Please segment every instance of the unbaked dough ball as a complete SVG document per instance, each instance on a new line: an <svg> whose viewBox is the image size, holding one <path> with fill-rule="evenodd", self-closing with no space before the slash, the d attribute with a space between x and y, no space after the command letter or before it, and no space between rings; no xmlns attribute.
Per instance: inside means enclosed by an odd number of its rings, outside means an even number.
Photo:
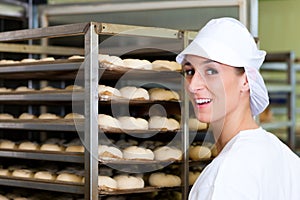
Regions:
<svg viewBox="0 0 300 200"><path fill-rule="evenodd" d="M82 183L82 176L80 176L76 174L65 172L60 174L56 177L56 181L71 182L78 183Z"/></svg>
<svg viewBox="0 0 300 200"><path fill-rule="evenodd" d="M129 189L135 189L144 188L144 180L140 177L133 176L127 175L118 175L113 178L116 180L118 189L124 190Z"/></svg>
<svg viewBox="0 0 300 200"><path fill-rule="evenodd" d="M117 181L114 179L108 176L103 176L99 175L98 178L98 186L100 189L101 190L113 190L117 189Z"/></svg>
<svg viewBox="0 0 300 200"><path fill-rule="evenodd" d="M136 69L140 69L151 70L152 68L152 63L147 60L133 59L123 59L124 66L128 68Z"/></svg>
<svg viewBox="0 0 300 200"><path fill-rule="evenodd" d="M127 116L122 116L124 117L119 117L118 119L121 129L128 130L148 130L148 121L144 119L140 118L136 118Z"/></svg>
<svg viewBox="0 0 300 200"><path fill-rule="evenodd" d="M16 177L25 178L32 178L33 176L33 172L31 170L27 169L16 169L12 172L12 176Z"/></svg>
<svg viewBox="0 0 300 200"><path fill-rule="evenodd" d="M166 130L172 131L180 129L180 125L178 121L172 118L168 118L159 116L151 116L149 120L149 129L153 129Z"/></svg>
<svg viewBox="0 0 300 200"><path fill-rule="evenodd" d="M146 160L154 160L154 154L152 150L141 147L135 146L131 146L126 148L123 150L123 155L124 159L129 159Z"/></svg>
<svg viewBox="0 0 300 200"><path fill-rule="evenodd" d="M70 145L66 147L65 151L68 152L76 152L83 153L84 151L84 146L80 145Z"/></svg>
<svg viewBox="0 0 300 200"><path fill-rule="evenodd" d="M98 148L98 155L100 159L108 160L113 159L121 159L123 158L123 154L122 151L115 147L111 146L103 145L99 145Z"/></svg>
<svg viewBox="0 0 300 200"><path fill-rule="evenodd" d="M134 86L127 86L120 89L121 96L128 99L143 100L149 100L149 95L148 91L142 88L138 88Z"/></svg>
<svg viewBox="0 0 300 200"><path fill-rule="evenodd" d="M36 119L37 117L35 115L28 113L22 113L19 117L19 119Z"/></svg>
<svg viewBox="0 0 300 200"><path fill-rule="evenodd" d="M115 118L111 116L103 114L99 114L98 117L98 123L101 128L113 128L120 129L120 125L118 120Z"/></svg>
<svg viewBox="0 0 300 200"><path fill-rule="evenodd" d="M23 141L25 142L21 142L18 147L18 149L23 150L37 150L39 149L39 145L37 143L29 141Z"/></svg>
<svg viewBox="0 0 300 200"><path fill-rule="evenodd" d="M6 113L1 113L0 116L0 120L14 119L14 116L10 114Z"/></svg>
<svg viewBox="0 0 300 200"><path fill-rule="evenodd" d="M162 60L156 60L152 62L152 66L154 70L165 70L178 71L182 69L181 65L178 63L174 61Z"/></svg>
<svg viewBox="0 0 300 200"><path fill-rule="evenodd" d="M201 172L197 171L192 172L194 171L189 171L189 185L193 185L197 179L200 175L200 173Z"/></svg>
<svg viewBox="0 0 300 200"><path fill-rule="evenodd" d="M160 172L156 172L158 173L152 173L149 178L149 183L151 186L158 187L174 187L179 186L181 185L181 181L180 177L176 176L177 175L168 174Z"/></svg>
<svg viewBox="0 0 300 200"><path fill-rule="evenodd" d="M150 95L150 99L154 101L164 101L179 100L180 98L178 93L174 91L169 90L162 88L152 88L149 90L148 91Z"/></svg>
<svg viewBox="0 0 300 200"><path fill-rule="evenodd" d="M67 113L69 114L65 115L64 119L84 119L84 115L77 113Z"/></svg>
<svg viewBox="0 0 300 200"><path fill-rule="evenodd" d="M154 150L155 160L165 161L166 160L181 160L182 158L182 151L179 149L175 147L164 146L162 147L158 147L158 148Z"/></svg>
<svg viewBox="0 0 300 200"><path fill-rule="evenodd" d="M42 119L60 119L61 117L55 114L49 113L44 113L38 116L40 117L37 118Z"/></svg>
<svg viewBox="0 0 300 200"><path fill-rule="evenodd" d="M0 148L3 149L15 149L16 147L16 146L15 142L8 140L0 140Z"/></svg>
<svg viewBox="0 0 300 200"><path fill-rule="evenodd" d="M189 156L192 160L197 161L201 160L202 159L207 159L211 157L211 151L208 147L204 146L199 146L200 145L196 146L191 146L189 150Z"/></svg>
<svg viewBox="0 0 300 200"><path fill-rule="evenodd" d="M40 150L45 151L64 151L64 148L61 146L57 144L53 144L47 143L46 144L42 144L40 148Z"/></svg>
<svg viewBox="0 0 300 200"><path fill-rule="evenodd" d="M99 85L98 88L98 92L99 96L111 96L109 97L115 96L120 97L121 95L120 91L118 89L108 86L103 85Z"/></svg>
<svg viewBox="0 0 300 200"><path fill-rule="evenodd" d="M199 130L207 129L207 123L200 122L198 119L194 118L190 118L189 121L189 129L192 130L196 130L194 131Z"/></svg>
<svg viewBox="0 0 300 200"><path fill-rule="evenodd" d="M35 173L33 177L33 178L37 179L48 180L54 180L56 179L56 175L55 175L52 173L48 171L39 171Z"/></svg>

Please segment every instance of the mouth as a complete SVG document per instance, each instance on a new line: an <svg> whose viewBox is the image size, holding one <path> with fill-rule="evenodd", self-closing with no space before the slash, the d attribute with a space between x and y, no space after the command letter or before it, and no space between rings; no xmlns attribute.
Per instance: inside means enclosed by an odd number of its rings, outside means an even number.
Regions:
<svg viewBox="0 0 300 200"><path fill-rule="evenodd" d="M202 105L209 104L212 100L213 99L206 98L202 98L200 99L195 99L196 104L198 105Z"/></svg>

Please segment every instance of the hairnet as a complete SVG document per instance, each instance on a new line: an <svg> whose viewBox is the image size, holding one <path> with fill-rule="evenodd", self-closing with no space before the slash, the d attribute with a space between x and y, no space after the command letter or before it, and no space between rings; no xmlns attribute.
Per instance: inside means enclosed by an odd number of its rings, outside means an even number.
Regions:
<svg viewBox="0 0 300 200"><path fill-rule="evenodd" d="M244 67L248 81L250 90L250 105L253 117L259 114L265 109L269 103L268 93L263 79L259 71L259 69L265 58L266 52L258 49L253 37L242 23L235 19L227 17L224 18L212 19L201 29L193 41L176 57L176 61L181 65L186 55L194 55L199 56L219 62L228 65L235 67Z"/></svg>

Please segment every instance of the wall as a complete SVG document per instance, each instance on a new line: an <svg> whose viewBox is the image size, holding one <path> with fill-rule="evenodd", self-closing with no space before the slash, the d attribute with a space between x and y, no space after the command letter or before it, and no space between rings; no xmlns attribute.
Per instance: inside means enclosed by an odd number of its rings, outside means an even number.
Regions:
<svg viewBox="0 0 300 200"><path fill-rule="evenodd" d="M259 29L260 47L265 50L269 52L281 51L285 51L294 50L296 57L300 57L300 27L299 22L300 14L299 10L300 6L300 0L259 0Z"/></svg>

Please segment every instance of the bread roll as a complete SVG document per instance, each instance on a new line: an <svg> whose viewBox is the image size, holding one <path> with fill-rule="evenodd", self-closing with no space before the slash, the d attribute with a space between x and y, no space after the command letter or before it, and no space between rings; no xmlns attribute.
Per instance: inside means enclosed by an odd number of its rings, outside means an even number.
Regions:
<svg viewBox="0 0 300 200"><path fill-rule="evenodd" d="M114 118L111 116L103 114L99 114L98 117L98 124L99 124L101 128L113 128L120 129L120 125L118 120L115 118Z"/></svg>
<svg viewBox="0 0 300 200"><path fill-rule="evenodd" d="M198 119L194 118L190 118L189 121L189 129L192 130L196 131L197 130L202 130L207 129L207 123L200 122Z"/></svg>
<svg viewBox="0 0 300 200"><path fill-rule="evenodd" d="M162 60L154 60L156 61L152 62L152 66L154 70L167 70L176 71L180 71L182 68L180 64L174 61Z"/></svg>
<svg viewBox="0 0 300 200"><path fill-rule="evenodd" d="M37 60L32 58L24 58L26 59L22 59L21 62L22 63L36 62L37 62Z"/></svg>
<svg viewBox="0 0 300 200"><path fill-rule="evenodd" d="M18 63L21 61L10 60L2 59L1 61L0 59L0 64L13 64Z"/></svg>
<svg viewBox="0 0 300 200"><path fill-rule="evenodd" d="M65 86L65 90L83 90L83 87L78 85L70 85L66 87Z"/></svg>
<svg viewBox="0 0 300 200"><path fill-rule="evenodd" d="M140 177L133 176L127 175L119 175L114 177L114 181L115 179L117 183L117 188L122 190L131 189L135 189L144 188L144 180Z"/></svg>
<svg viewBox="0 0 300 200"><path fill-rule="evenodd" d="M10 114L6 113L1 113L0 116L0 120L14 119L14 116Z"/></svg>
<svg viewBox="0 0 300 200"><path fill-rule="evenodd" d="M39 171L35 173L33 177L33 178L37 179L48 180L54 180L56 179L56 175L55 175L48 171Z"/></svg>
<svg viewBox="0 0 300 200"><path fill-rule="evenodd" d="M0 93L2 93L11 92L12 90L13 89L2 87L0 87Z"/></svg>
<svg viewBox="0 0 300 200"><path fill-rule="evenodd" d="M40 59L40 61L55 61L55 58L53 57L47 57Z"/></svg>
<svg viewBox="0 0 300 200"><path fill-rule="evenodd" d="M149 100L149 95L148 91L142 88L138 88L133 86L127 86L120 89L121 96L128 99L143 100Z"/></svg>
<svg viewBox="0 0 300 200"><path fill-rule="evenodd" d="M121 159L123 158L123 154L122 151L115 147L111 146L103 145L99 145L98 148L98 155L100 159L108 160L113 159Z"/></svg>
<svg viewBox="0 0 300 200"><path fill-rule="evenodd" d="M168 118L159 116L151 116L149 120L149 129L169 130L172 131L180 129L180 125L178 121L172 118Z"/></svg>
<svg viewBox="0 0 300 200"><path fill-rule="evenodd" d="M23 141L25 142L20 143L18 147L18 149L23 150L37 150L39 149L39 145L36 143L28 141Z"/></svg>
<svg viewBox="0 0 300 200"><path fill-rule="evenodd" d="M16 146L15 142L8 140L0 140L0 148L3 149L15 149L16 147Z"/></svg>
<svg viewBox="0 0 300 200"><path fill-rule="evenodd" d="M98 57L98 61L100 62L101 66L106 67L125 66L124 65L124 63L122 59L116 56L112 56L104 54L99 54Z"/></svg>
<svg viewBox="0 0 300 200"><path fill-rule="evenodd" d="M149 90L148 91L150 95L150 99L154 101L164 101L179 100L180 98L178 93L174 91L163 89L165 88L152 88Z"/></svg>
<svg viewBox="0 0 300 200"><path fill-rule="evenodd" d="M74 55L67 58L70 60L83 59L86 57L78 55Z"/></svg>
<svg viewBox="0 0 300 200"><path fill-rule="evenodd" d="M59 119L62 117L55 115L57 114L48 113L44 113L38 116L40 117L37 118L42 119Z"/></svg>
<svg viewBox="0 0 300 200"><path fill-rule="evenodd" d="M190 159L195 160L193 161L198 161L202 159L207 159L211 157L211 151L208 147L202 146L191 146L189 150L189 155Z"/></svg>
<svg viewBox="0 0 300 200"><path fill-rule="evenodd" d="M162 146L164 147L160 147L154 150L155 160L165 161L166 160L181 160L182 158L182 151L179 149L174 147Z"/></svg>
<svg viewBox="0 0 300 200"><path fill-rule="evenodd" d="M200 176L200 172L198 171L192 172L194 171L189 171L189 185L193 185L199 176Z"/></svg>
<svg viewBox="0 0 300 200"><path fill-rule="evenodd" d="M151 186L158 187L174 187L179 186L181 185L181 181L180 177L176 176L176 175L161 173L162 172L158 172L156 173L152 173L149 178L149 183Z"/></svg>
<svg viewBox="0 0 300 200"><path fill-rule="evenodd" d="M64 148L61 146L57 144L51 144L47 143L42 145L41 144L40 150L45 151L64 151Z"/></svg>
<svg viewBox="0 0 300 200"><path fill-rule="evenodd" d="M0 200L11 200L5 196L0 194Z"/></svg>
<svg viewBox="0 0 300 200"><path fill-rule="evenodd" d="M22 113L19 117L19 119L36 119L37 117L35 115L28 113Z"/></svg>
<svg viewBox="0 0 300 200"><path fill-rule="evenodd" d="M11 174L9 170L7 169L0 169L0 176L11 176Z"/></svg>
<svg viewBox="0 0 300 200"><path fill-rule="evenodd" d="M121 95L120 91L118 89L108 86L103 85L99 85L98 88L98 92L99 96L111 96L109 97L115 96L120 97Z"/></svg>
<svg viewBox="0 0 300 200"><path fill-rule="evenodd" d="M108 176L103 176L99 175L98 178L98 186L100 189L101 190L112 190L117 189L117 181L112 178Z"/></svg>
<svg viewBox="0 0 300 200"><path fill-rule="evenodd" d="M66 147L65 151L68 152L76 152L83 153L84 151L84 146L80 145L71 145L67 147Z"/></svg>
<svg viewBox="0 0 300 200"><path fill-rule="evenodd" d="M144 119L140 118L129 117L127 116L122 116L124 117L119 117L118 119L121 129L128 130L148 130L148 121Z"/></svg>
<svg viewBox="0 0 300 200"><path fill-rule="evenodd" d="M152 68L152 63L147 60L133 59L124 59L123 62L124 64L123 65L128 68L136 69L140 69L151 70Z"/></svg>
<svg viewBox="0 0 300 200"><path fill-rule="evenodd" d="M47 86L42 88L39 90L44 91L54 91L59 89L57 88L55 88L51 86Z"/></svg>
<svg viewBox="0 0 300 200"><path fill-rule="evenodd" d="M27 169L16 169L12 172L12 176L16 177L25 178L32 178L33 176L33 172L31 170Z"/></svg>
<svg viewBox="0 0 300 200"><path fill-rule="evenodd" d="M77 113L70 113L66 115L65 115L64 119L84 119L84 115Z"/></svg>
<svg viewBox="0 0 300 200"><path fill-rule="evenodd" d="M124 159L129 159L146 160L154 160L154 154L152 150L141 147L135 146L131 146L126 148L123 150L123 155Z"/></svg>
<svg viewBox="0 0 300 200"><path fill-rule="evenodd" d="M82 183L82 176L81 176L71 173L69 173L65 172L60 174L56 177L56 181L71 182L78 183Z"/></svg>
<svg viewBox="0 0 300 200"><path fill-rule="evenodd" d="M35 89L33 88L29 88L25 86L20 86L16 88L15 91L20 92L26 92L35 91Z"/></svg>

